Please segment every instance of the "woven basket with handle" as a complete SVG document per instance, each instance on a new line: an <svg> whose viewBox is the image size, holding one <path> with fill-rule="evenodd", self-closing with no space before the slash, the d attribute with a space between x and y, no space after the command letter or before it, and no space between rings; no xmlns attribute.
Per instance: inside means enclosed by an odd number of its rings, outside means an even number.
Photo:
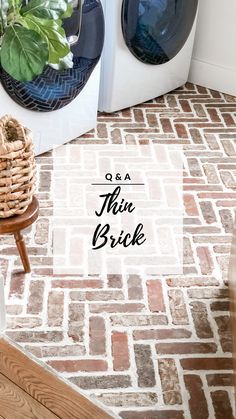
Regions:
<svg viewBox="0 0 236 419"><path fill-rule="evenodd" d="M0 218L7 218L17 214L23 214L31 202L35 188L36 170L36 166L33 149L32 135L31 131L23 127L17 120L10 116L7 115L0 119Z"/></svg>

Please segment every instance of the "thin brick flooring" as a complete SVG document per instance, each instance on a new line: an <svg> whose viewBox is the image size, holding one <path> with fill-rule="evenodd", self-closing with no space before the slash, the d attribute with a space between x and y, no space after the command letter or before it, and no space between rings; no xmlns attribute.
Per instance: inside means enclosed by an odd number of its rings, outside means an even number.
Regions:
<svg viewBox="0 0 236 419"><path fill-rule="evenodd" d="M88 395L100 401L118 416L124 419L180 419L233 418L233 384L227 279L227 272L236 198L235 180L236 176L236 98L188 84L185 87L155 100L112 115L99 114L97 131L89 133L74 142L81 143L113 143L146 144L150 141L163 144L175 143L184 145L184 180L185 226L184 275L150 278L110 276L106 278L65 278L52 276L52 262L50 221L53 211L50 181L53 167L50 153L37 158L40 176L38 197L41 205L39 220L29 233L27 240L33 270L31 276L19 273L20 263L11 237L0 237L1 264L6 281L8 324L7 334L37 357L48 364Z"/></svg>

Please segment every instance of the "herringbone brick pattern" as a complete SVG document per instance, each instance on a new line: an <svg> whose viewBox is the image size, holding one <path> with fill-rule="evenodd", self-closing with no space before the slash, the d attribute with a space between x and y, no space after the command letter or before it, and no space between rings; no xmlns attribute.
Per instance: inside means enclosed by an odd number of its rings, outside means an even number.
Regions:
<svg viewBox="0 0 236 419"><path fill-rule="evenodd" d="M54 275L106 276L112 274L128 275L133 274L144 277L152 275L183 274L183 175L182 146L152 144L146 145L114 145L110 144L90 145L69 144L57 148L53 155L53 172L52 181L54 194L53 198L54 212L52 227L53 235L53 247ZM114 197L108 199L103 197L112 193ZM106 180L111 177L111 181Z"/></svg>
<svg viewBox="0 0 236 419"><path fill-rule="evenodd" d="M27 239L33 270L31 276L18 273L20 263L11 237L0 238L1 263L6 279L8 326L7 334L88 394L110 408L115 414L124 419L233 418L233 383L227 278L227 271L236 197L235 181L236 173L236 99L188 83L185 87L158 99L112 115L99 114L97 130L85 135L73 143L113 143L146 144L150 141L163 144L170 143L183 144L185 165L184 176L185 227L184 238L184 275L147 278L132 275L127 278L112 274L107 278L98 277L80 278L52 276L52 260L50 220L53 213L53 206L50 183L53 162L50 153L38 158L40 177L38 196L41 204L40 217Z"/></svg>

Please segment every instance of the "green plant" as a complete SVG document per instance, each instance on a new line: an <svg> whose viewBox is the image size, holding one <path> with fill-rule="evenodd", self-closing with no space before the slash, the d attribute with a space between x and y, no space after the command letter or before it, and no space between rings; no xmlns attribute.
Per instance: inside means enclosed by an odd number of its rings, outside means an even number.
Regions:
<svg viewBox="0 0 236 419"><path fill-rule="evenodd" d="M32 0L28 1L16 0L0 0L0 63L3 69L15 79L19 81L31 81L37 76L41 74L47 64L52 66L57 69L70 68L73 66L73 56L70 50L70 46L63 28L62 23L63 18L70 17L73 11L70 0Z"/></svg>

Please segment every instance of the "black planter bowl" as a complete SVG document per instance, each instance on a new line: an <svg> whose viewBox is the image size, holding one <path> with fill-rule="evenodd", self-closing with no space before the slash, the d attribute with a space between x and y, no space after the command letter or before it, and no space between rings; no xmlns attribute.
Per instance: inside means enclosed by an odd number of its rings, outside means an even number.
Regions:
<svg viewBox="0 0 236 419"><path fill-rule="evenodd" d="M70 19L65 19L65 30L68 37L78 34L80 28L80 32L78 40L72 45L71 49L74 55L74 64L73 68L59 71L47 66L42 74L30 82L18 82L2 69L0 73L0 79L4 88L13 100L24 108L35 111L44 112L54 111L62 108L74 100L84 88L99 60L103 49L105 26L102 6L100 0L85 0L82 9L82 17L76 9ZM81 18L81 27L79 25Z"/></svg>

